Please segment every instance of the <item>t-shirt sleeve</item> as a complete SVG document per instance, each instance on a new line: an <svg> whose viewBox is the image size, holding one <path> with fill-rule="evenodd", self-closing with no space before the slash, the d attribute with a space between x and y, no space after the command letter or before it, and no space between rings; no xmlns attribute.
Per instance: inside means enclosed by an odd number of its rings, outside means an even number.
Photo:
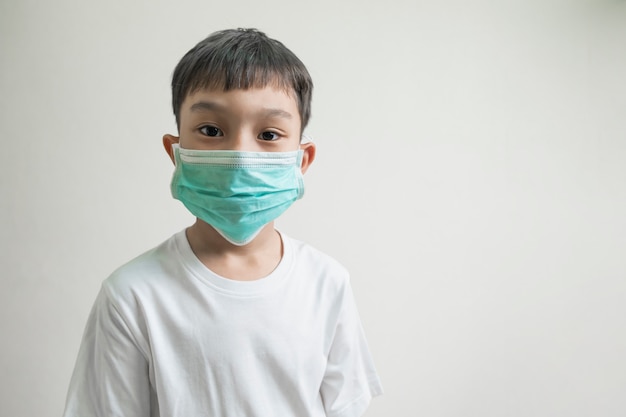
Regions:
<svg viewBox="0 0 626 417"><path fill-rule="evenodd" d="M96 299L88 319L68 392L64 417L94 417L98 416L117 417L121 416L146 417L150 415L150 391L148 361L139 342L103 287Z"/></svg>
<svg viewBox="0 0 626 417"><path fill-rule="evenodd" d="M361 417L366 410L372 398L383 393L383 390L370 353L350 285L346 285L342 299L342 304L332 343L327 360L327 367L320 390L327 417Z"/></svg>

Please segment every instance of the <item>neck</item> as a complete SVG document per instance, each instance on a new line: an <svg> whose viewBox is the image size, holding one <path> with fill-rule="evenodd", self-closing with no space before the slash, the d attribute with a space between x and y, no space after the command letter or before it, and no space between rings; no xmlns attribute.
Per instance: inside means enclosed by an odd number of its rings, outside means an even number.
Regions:
<svg viewBox="0 0 626 417"><path fill-rule="evenodd" d="M278 265L282 256L282 240L279 234L274 228L274 222L267 224L251 242L243 246L234 245L228 241L211 226L198 218L195 223L187 229L186 234L192 250L198 259L208 268L219 275L234 280L253 280L265 277Z"/></svg>

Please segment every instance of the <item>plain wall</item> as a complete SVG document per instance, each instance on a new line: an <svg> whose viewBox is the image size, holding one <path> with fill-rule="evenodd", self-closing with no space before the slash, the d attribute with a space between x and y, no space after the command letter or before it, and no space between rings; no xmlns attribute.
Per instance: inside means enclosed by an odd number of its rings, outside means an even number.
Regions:
<svg viewBox="0 0 626 417"><path fill-rule="evenodd" d="M0 4L0 260L2 268L0 304L0 416L19 417L60 415L87 316L101 282L117 267L192 223L192 217L168 192L173 166L160 145L163 133L177 133L170 107L169 81L175 64L190 47L213 31L233 27L256 27L289 46L307 65L316 83L309 134L318 145L318 157L306 175L307 194L277 222L282 231L328 252L349 268L364 326L386 393L373 401L367 416L485 417L490 416L626 416L626 2L614 0L438 1L155 1L3 0Z"/></svg>

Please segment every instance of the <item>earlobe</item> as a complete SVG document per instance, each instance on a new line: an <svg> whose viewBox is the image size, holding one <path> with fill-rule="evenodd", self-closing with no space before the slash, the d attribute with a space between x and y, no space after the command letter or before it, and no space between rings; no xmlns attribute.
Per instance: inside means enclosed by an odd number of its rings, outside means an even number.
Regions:
<svg viewBox="0 0 626 417"><path fill-rule="evenodd" d="M301 170L303 174L305 173L312 162L314 161L316 153L316 148L314 143L310 142L300 144L300 149L303 150L303 154L301 166Z"/></svg>
<svg viewBox="0 0 626 417"><path fill-rule="evenodd" d="M179 137L168 134L163 135L163 145L165 149L173 163L175 163L175 159L174 152L172 146L174 144L179 143Z"/></svg>

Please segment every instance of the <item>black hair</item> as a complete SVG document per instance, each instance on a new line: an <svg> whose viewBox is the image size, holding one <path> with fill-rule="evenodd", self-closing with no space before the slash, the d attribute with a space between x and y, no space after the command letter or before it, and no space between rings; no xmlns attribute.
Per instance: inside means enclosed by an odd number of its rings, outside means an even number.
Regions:
<svg viewBox="0 0 626 417"><path fill-rule="evenodd" d="M178 128L180 128L180 111L183 101L189 95L203 88L228 90L238 89L261 88L272 85L295 95L301 119L301 129L304 130L310 118L313 84L309 73L299 58L279 41L270 38L259 30L239 28L214 32L187 52L176 66L172 79L172 105Z"/></svg>

